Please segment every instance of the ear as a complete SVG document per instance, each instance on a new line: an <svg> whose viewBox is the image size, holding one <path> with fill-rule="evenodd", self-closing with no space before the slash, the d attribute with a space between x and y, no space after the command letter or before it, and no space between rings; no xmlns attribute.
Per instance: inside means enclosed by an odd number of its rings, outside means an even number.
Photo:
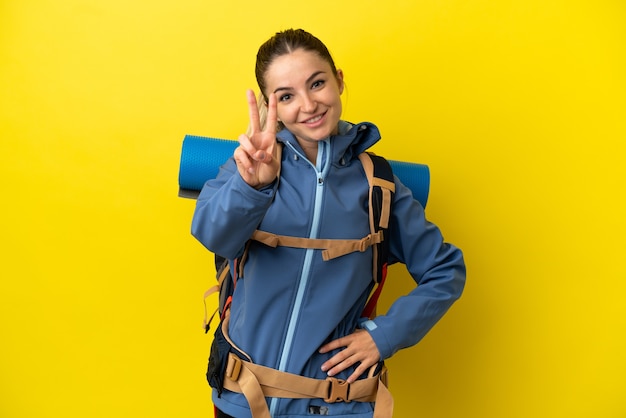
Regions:
<svg viewBox="0 0 626 418"><path fill-rule="evenodd" d="M344 79L343 81L344 76L343 72L341 69L337 69L337 74L336 78L338 83L339 93L342 94L344 89Z"/></svg>

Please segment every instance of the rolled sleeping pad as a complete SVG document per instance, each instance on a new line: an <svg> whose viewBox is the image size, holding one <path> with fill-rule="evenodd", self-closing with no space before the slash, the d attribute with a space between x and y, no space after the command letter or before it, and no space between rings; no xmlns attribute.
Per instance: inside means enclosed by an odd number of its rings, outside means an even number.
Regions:
<svg viewBox="0 0 626 418"><path fill-rule="evenodd" d="M198 197L199 193L206 181L216 177L220 167L232 156L235 149L238 145L238 141L199 136L186 135L183 141L179 173L179 196L194 199ZM411 189L414 198L425 208L427 203L429 193L430 175L428 166L423 164L388 160L395 174L405 186Z"/></svg>

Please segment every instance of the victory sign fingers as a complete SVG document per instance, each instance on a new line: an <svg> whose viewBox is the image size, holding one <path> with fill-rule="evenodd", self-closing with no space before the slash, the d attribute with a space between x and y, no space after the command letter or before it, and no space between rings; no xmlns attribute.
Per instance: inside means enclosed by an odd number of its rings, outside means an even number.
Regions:
<svg viewBox="0 0 626 418"><path fill-rule="evenodd" d="M276 136L277 106L275 94L270 95L267 105L267 112L264 127L253 90L248 90L247 94L250 122L249 135L241 135L239 139L239 146L235 151L234 157L242 178L250 185L254 187L261 187L270 183L276 178L280 163L276 158Z"/></svg>

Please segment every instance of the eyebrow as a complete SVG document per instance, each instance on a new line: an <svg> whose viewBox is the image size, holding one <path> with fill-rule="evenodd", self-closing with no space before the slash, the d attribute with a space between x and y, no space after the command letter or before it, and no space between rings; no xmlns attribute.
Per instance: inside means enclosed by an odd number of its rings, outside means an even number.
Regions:
<svg viewBox="0 0 626 418"><path fill-rule="evenodd" d="M309 77L307 79L305 83L308 84L314 79L321 74L326 74L324 73L326 72L321 70L314 73ZM292 90L292 88L290 87L279 87L275 89L273 93L278 93L279 91L288 90Z"/></svg>

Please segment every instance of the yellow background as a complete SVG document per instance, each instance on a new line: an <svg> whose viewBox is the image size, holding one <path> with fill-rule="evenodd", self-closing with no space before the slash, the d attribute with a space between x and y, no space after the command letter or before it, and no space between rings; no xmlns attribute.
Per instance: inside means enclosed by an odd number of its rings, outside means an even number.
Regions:
<svg viewBox="0 0 626 418"><path fill-rule="evenodd" d="M213 282L211 256L188 233L194 202L176 197L181 142L186 133L235 139L248 123L244 89L255 86L253 68L257 47L277 30L302 26L325 40L346 76L345 118L352 121L370 120L378 124L385 138L375 149L386 157L429 164L433 178L427 214L465 252L469 275L465 296L421 343L389 360L397 417L626 417L626 221L626 4L619 0L390 1L231 1L26 0L0 2L0 179L2 187L0 294L0 417L206 417L212 414L204 373L210 340L201 330L203 290ZM410 279L396 267L382 304L408 289Z"/></svg>

